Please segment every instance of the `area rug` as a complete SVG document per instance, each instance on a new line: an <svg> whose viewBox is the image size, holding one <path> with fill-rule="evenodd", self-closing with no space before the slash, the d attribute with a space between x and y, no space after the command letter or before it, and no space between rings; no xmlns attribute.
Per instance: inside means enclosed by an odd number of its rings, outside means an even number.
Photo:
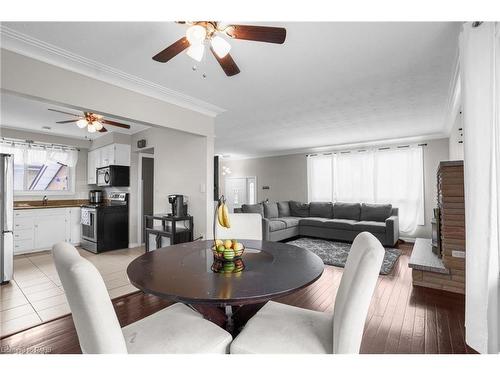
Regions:
<svg viewBox="0 0 500 375"><path fill-rule="evenodd" d="M320 257L323 260L324 264L336 266L340 267L344 267L351 247L351 243L338 242L312 238L300 238L286 243L310 250ZM393 248L385 248L385 254L381 269L380 274L385 275L389 274L392 270L398 259L401 254L400 250Z"/></svg>

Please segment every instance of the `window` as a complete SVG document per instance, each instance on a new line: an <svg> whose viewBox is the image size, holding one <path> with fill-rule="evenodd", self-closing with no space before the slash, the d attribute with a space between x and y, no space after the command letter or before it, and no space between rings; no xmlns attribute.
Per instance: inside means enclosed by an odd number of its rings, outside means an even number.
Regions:
<svg viewBox="0 0 500 375"><path fill-rule="evenodd" d="M423 153L421 147L410 147L398 149L348 151L325 155L309 155L307 160L308 172L308 201L329 201L371 203L390 203L399 209L400 225L400 231L410 233L414 231L418 225L424 225L423 170Z"/></svg>
<svg viewBox="0 0 500 375"><path fill-rule="evenodd" d="M71 148L51 146L21 142L14 142L2 141L0 145L2 153L9 153L14 155L14 190L15 194L20 195L41 194L55 194L74 193L75 168L78 154L76 150Z"/></svg>

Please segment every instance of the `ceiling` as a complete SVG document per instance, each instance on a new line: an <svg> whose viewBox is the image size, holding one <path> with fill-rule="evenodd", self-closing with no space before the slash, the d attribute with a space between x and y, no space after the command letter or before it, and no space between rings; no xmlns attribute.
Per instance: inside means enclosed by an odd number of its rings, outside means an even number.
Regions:
<svg viewBox="0 0 500 375"><path fill-rule="evenodd" d="M90 133L85 129L81 129L73 123L67 124L56 124L56 121L62 121L72 119L71 116L54 112L47 110L50 108L80 115L79 111L72 109L54 105L14 95L2 93L1 100L1 126L11 128L75 138L82 139L94 139L109 133ZM124 121L121 119L105 116L106 119L114 120L132 126L128 129L105 125L108 132L115 132L125 134L132 134L148 128L148 126Z"/></svg>
<svg viewBox="0 0 500 375"><path fill-rule="evenodd" d="M282 26L287 28L287 39L283 45L231 40L231 54L242 71L234 77L226 77L214 58L207 55L200 65L183 53L165 64L154 62L151 57L184 35L185 26L171 22L41 23L24 23L1 23L11 29L112 68L225 110L216 117L216 152L238 156L257 156L277 154L323 146L410 137L445 134L445 117L451 81L455 70L460 23L453 22L429 23L366 23L322 22L270 23L240 22L246 24Z"/></svg>

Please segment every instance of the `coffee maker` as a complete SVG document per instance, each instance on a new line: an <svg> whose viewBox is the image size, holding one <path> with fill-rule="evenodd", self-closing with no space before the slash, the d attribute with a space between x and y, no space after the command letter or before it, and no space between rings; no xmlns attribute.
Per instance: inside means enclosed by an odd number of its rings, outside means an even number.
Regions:
<svg viewBox="0 0 500 375"><path fill-rule="evenodd" d="M172 195L168 195L168 202L170 203L172 207L170 216L177 217L182 217L187 216L187 205L184 201L184 196L179 194L170 194Z"/></svg>

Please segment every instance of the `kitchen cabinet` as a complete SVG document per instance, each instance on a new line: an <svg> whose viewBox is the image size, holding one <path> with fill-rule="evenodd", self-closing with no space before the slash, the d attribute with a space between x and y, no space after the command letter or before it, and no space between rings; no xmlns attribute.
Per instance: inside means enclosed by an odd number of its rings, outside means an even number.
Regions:
<svg viewBox="0 0 500 375"><path fill-rule="evenodd" d="M14 254L19 254L51 249L54 244L58 242L69 242L75 245L80 243L80 207L72 207L70 208L55 208L45 209L19 210L14 210Z"/></svg>
<svg viewBox="0 0 500 375"><path fill-rule="evenodd" d="M131 149L130 145L124 144L109 144L111 145L104 146L88 152L88 184L96 184L96 169L99 168L111 165L115 165L130 166L130 159Z"/></svg>
<svg viewBox="0 0 500 375"><path fill-rule="evenodd" d="M67 212L59 212L53 214L50 216L36 216L34 222L34 247L37 249L50 249L55 244L59 242L69 242L67 227Z"/></svg>
<svg viewBox="0 0 500 375"><path fill-rule="evenodd" d="M78 244L80 243L81 233L81 208L79 207L73 207L69 209L70 213L70 234L69 238L71 243L74 244Z"/></svg>

